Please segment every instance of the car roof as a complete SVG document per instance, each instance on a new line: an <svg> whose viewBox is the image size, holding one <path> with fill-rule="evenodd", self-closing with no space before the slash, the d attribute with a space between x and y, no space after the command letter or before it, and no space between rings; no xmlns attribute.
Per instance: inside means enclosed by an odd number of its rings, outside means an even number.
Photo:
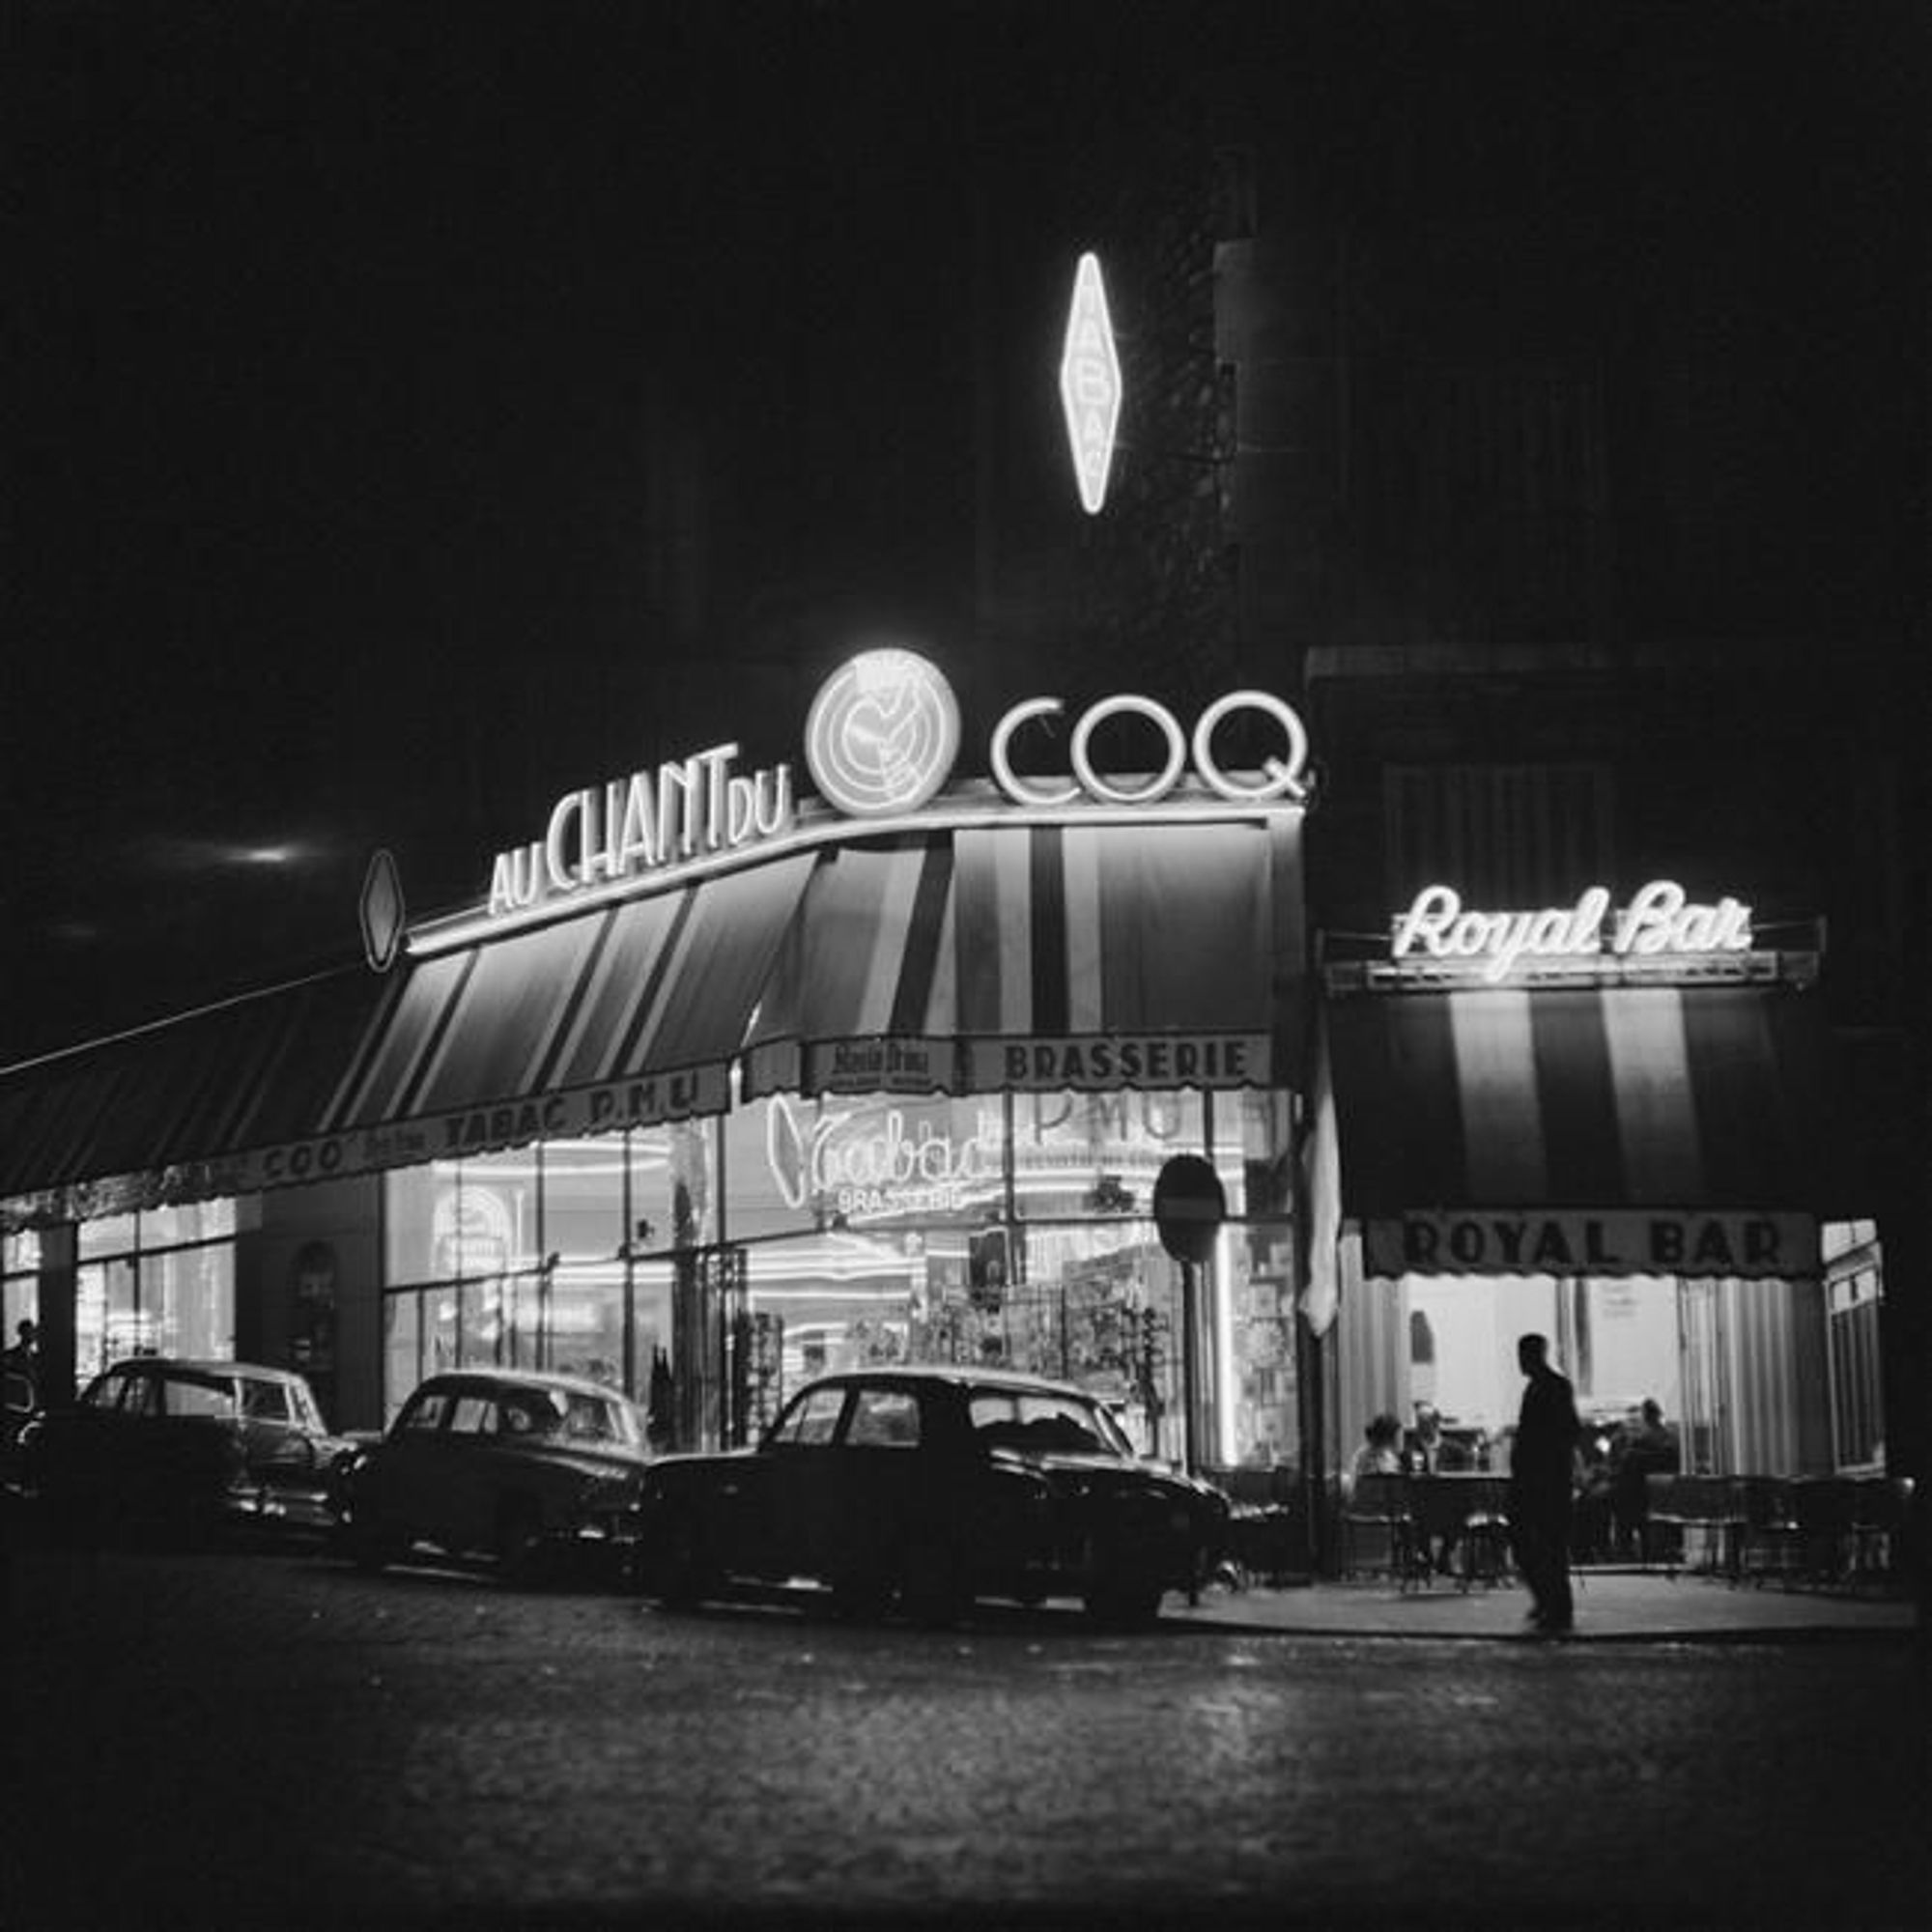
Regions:
<svg viewBox="0 0 1932 1932"><path fill-rule="evenodd" d="M443 1370L425 1378L412 1394L425 1389L488 1388L502 1390L539 1390L631 1403L621 1390L586 1378L552 1372L506 1370L489 1367Z"/></svg>
<svg viewBox="0 0 1932 1932"><path fill-rule="evenodd" d="M299 1373L283 1368L243 1361L193 1357L142 1355L124 1358L110 1364L103 1374L137 1372L154 1374L184 1373L206 1377L224 1377L240 1375L287 1382L302 1382L306 1379Z"/></svg>
<svg viewBox="0 0 1932 1932"><path fill-rule="evenodd" d="M812 1385L886 1380L925 1382L960 1387L1002 1389L1011 1392L1073 1396L1090 1402L1100 1400L1093 1392L1068 1383L1011 1369L939 1364L933 1365L882 1365L833 1372L814 1378Z"/></svg>

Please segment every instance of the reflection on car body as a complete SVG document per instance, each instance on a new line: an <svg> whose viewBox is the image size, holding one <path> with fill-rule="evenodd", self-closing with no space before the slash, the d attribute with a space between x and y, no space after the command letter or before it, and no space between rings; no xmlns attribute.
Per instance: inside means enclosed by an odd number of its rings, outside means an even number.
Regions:
<svg viewBox="0 0 1932 1932"><path fill-rule="evenodd" d="M97 1375L71 1407L47 1409L30 1425L24 1444L28 1482L55 1532L80 1536L132 1528L193 1536L226 1523L326 1531L331 1524L328 1496L333 1460L348 1448L347 1439L330 1434L305 1378L290 1371L247 1362L134 1356Z"/></svg>
<svg viewBox="0 0 1932 1932"><path fill-rule="evenodd" d="M799 1392L754 1449L660 1459L646 1475L639 1516L638 1562L644 1585L669 1605L690 1604L743 1580L816 1579L855 1613L878 1613L895 1605L920 1621L946 1623L977 1596L1003 1596L1032 1605L1057 1594L1078 1594L1097 1620L1131 1624L1153 1620L1167 1589L1196 1590L1225 1545L1228 1503L1212 1487L1140 1458L1105 1405L1079 1389L1018 1374L946 1368L885 1368L828 1376Z"/></svg>
<svg viewBox="0 0 1932 1932"><path fill-rule="evenodd" d="M476 1369L434 1375L413 1390L384 1435L361 1446L342 1469L336 1507L344 1547L357 1565L372 1570L405 1558L419 1545L452 1556L496 1558L509 1576L531 1578L566 1547L587 1545L610 1551L632 1521L639 1478L648 1459L641 1415L626 1398L602 1384L568 1376Z"/></svg>
<svg viewBox="0 0 1932 1932"><path fill-rule="evenodd" d="M24 1495L28 1488L28 1446L36 1434L41 1411L35 1378L10 1359L0 1365L0 1493L11 1499Z"/></svg>

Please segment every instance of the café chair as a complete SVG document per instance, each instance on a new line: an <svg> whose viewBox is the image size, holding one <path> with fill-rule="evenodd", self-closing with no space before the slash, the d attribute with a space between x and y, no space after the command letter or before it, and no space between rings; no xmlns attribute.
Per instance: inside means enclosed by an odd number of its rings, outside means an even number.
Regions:
<svg viewBox="0 0 1932 1932"><path fill-rule="evenodd" d="M1421 1544L1418 1525L1410 1505L1408 1478L1395 1474L1372 1474L1359 1477L1344 1501L1342 1515L1342 1569L1346 1577L1374 1573L1391 1575L1404 1589L1418 1579Z"/></svg>

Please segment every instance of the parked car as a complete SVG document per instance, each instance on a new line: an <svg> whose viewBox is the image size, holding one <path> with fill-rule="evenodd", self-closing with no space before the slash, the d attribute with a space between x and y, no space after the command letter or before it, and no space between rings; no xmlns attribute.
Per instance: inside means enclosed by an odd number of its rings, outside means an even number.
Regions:
<svg viewBox="0 0 1932 1932"><path fill-rule="evenodd" d="M251 1363L156 1356L122 1360L93 1378L72 1407L47 1407L29 1424L22 1440L27 1484L54 1533L83 1537L130 1532L197 1538L223 1526L245 1525L327 1532L333 1522L328 1504L332 1464L349 1443L329 1433L309 1384L294 1372Z"/></svg>
<svg viewBox="0 0 1932 1932"><path fill-rule="evenodd" d="M493 1558L509 1577L531 1581L570 1551L610 1558L614 1573L648 1458L642 1415L628 1399L601 1383L567 1376L474 1369L434 1375L415 1388L382 1437L359 1448L341 1468L337 1493L338 1529L347 1553L360 1567L373 1571L427 1547L447 1556Z"/></svg>
<svg viewBox="0 0 1932 1932"><path fill-rule="evenodd" d="M895 1606L921 1622L945 1624L977 1597L1007 1597L1031 1606L1055 1594L1079 1595L1096 1621L1130 1625L1153 1621L1167 1590L1197 1590L1226 1547L1230 1506L1211 1486L1139 1457L1110 1409L1081 1389L1013 1373L935 1367L864 1370L817 1378L792 1398L755 1449L661 1458L646 1474L639 1509L638 1565L643 1586L669 1605L688 1605L743 1580L817 1579L855 1614L878 1614Z"/></svg>

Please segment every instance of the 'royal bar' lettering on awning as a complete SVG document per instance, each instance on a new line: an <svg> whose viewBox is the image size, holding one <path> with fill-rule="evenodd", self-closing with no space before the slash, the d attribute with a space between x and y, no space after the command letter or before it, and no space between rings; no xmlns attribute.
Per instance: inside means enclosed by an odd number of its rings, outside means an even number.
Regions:
<svg viewBox="0 0 1932 1932"><path fill-rule="evenodd" d="M1373 1218L1364 1225L1365 1260L1369 1273L1389 1278L1406 1274L1514 1274L1785 1278L1814 1276L1821 1267L1817 1221L1806 1214L1766 1211L1534 1211L1486 1210L1458 1213L1425 1212Z"/></svg>

